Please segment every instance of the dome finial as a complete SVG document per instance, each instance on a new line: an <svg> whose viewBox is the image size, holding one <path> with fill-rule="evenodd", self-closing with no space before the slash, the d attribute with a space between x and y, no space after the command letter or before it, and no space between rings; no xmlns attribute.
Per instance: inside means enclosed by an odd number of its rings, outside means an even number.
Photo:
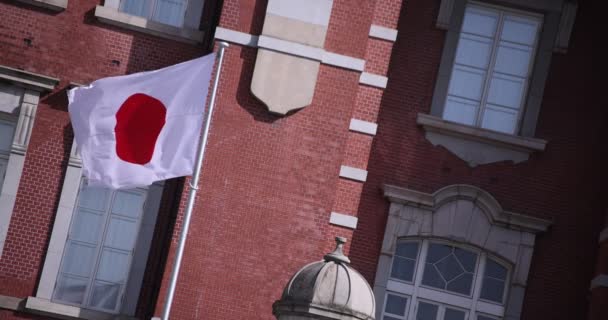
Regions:
<svg viewBox="0 0 608 320"><path fill-rule="evenodd" d="M337 236L339 237L335 237L336 244L336 248L333 252L329 253L324 256L324 260L328 262L332 261L336 263L350 263L350 261L348 257L344 255L343 251L343 247L347 240L345 237L341 237Z"/></svg>

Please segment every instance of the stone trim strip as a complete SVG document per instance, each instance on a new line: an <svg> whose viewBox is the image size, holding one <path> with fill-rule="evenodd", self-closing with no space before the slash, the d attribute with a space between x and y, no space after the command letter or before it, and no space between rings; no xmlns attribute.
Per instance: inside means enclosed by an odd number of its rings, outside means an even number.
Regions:
<svg viewBox="0 0 608 320"><path fill-rule="evenodd" d="M6 66L0 65L0 79L7 80L15 84L20 86L24 86L36 91L42 92L47 91L52 91L59 82L60 80L56 78L43 75L13 68Z"/></svg>
<svg viewBox="0 0 608 320"><path fill-rule="evenodd" d="M21 305L24 301L24 299L19 298L10 296L0 295L0 309L16 310L14 311L16 311L21 309Z"/></svg>
<svg viewBox="0 0 608 320"><path fill-rule="evenodd" d="M289 41L279 39L262 35L259 35L257 44L259 48L263 48L272 50L314 60L321 61L323 56L324 50L321 48L314 47Z"/></svg>
<svg viewBox="0 0 608 320"><path fill-rule="evenodd" d="M136 320L136 318L120 315L116 315L77 307L55 303L48 300L34 297L27 297L24 308L26 312L55 317L59 315L60 316L76 319L97 320L113 320L117 319L126 320Z"/></svg>
<svg viewBox="0 0 608 320"><path fill-rule="evenodd" d="M379 75L369 73L365 72L362 72L361 77L360 75L359 83L383 89L385 89L387 85L388 79L387 77Z"/></svg>
<svg viewBox="0 0 608 320"><path fill-rule="evenodd" d="M177 41L194 44L199 43L203 41L204 32L202 31L186 27L180 28L164 24L145 18L124 13L119 11L115 8L112 8L107 6L97 5L94 14L100 21L113 25L136 31L153 35Z"/></svg>
<svg viewBox="0 0 608 320"><path fill-rule="evenodd" d="M591 290L592 290L599 287L604 287L604 288L608 287L608 275L606 274L599 274L591 280L590 289Z"/></svg>
<svg viewBox="0 0 608 320"><path fill-rule="evenodd" d="M350 123L349 130L374 136L376 135L377 129L377 124L375 123L357 119L353 118L352 118Z"/></svg>
<svg viewBox="0 0 608 320"><path fill-rule="evenodd" d="M391 185L383 185L384 194L392 203L401 204L406 204L410 206L419 207L429 210L435 210L444 204L455 199L469 199L483 210L492 224L512 229L518 229L534 233L543 232L547 231L552 222L547 220L504 210L496 200L488 193L474 186L468 185L451 185L440 189L431 194L421 192Z"/></svg>
<svg viewBox="0 0 608 320"><path fill-rule="evenodd" d="M40 7L51 10L57 12L58 12L62 11L66 9L68 4L68 0L16 0L16 1L29 4L35 6Z"/></svg>
<svg viewBox="0 0 608 320"><path fill-rule="evenodd" d="M331 212L330 217L330 224L332 224L352 229L356 229L358 220L358 218L356 217L340 213L335 212Z"/></svg>
<svg viewBox="0 0 608 320"><path fill-rule="evenodd" d="M348 166L342 165L340 169L340 171L339 176L343 178L349 179L362 182L365 182L367 177L367 171L365 170L352 167Z"/></svg>
<svg viewBox="0 0 608 320"><path fill-rule="evenodd" d="M606 227L600 232L599 239L599 243L603 242L607 240L608 240L608 227Z"/></svg>
<svg viewBox="0 0 608 320"><path fill-rule="evenodd" d="M560 19L559 26L554 48L555 52L565 53L569 45L570 38L574 24L575 19L578 5L576 2L565 2L563 6Z"/></svg>
<svg viewBox="0 0 608 320"><path fill-rule="evenodd" d="M222 40L242 45L256 48L258 45L258 36L253 35L221 27L217 27L215 33L215 39Z"/></svg>
<svg viewBox="0 0 608 320"><path fill-rule="evenodd" d="M377 25L371 25L369 35L370 37L395 42L397 38L398 31L395 29L388 28Z"/></svg>
<svg viewBox="0 0 608 320"><path fill-rule="evenodd" d="M471 139L487 143L506 147L527 152L540 151L544 151L548 141L542 139L527 137L512 135L460 124L448 121L435 116L419 113L417 117L417 124L423 126L426 130L438 132L449 135Z"/></svg>
<svg viewBox="0 0 608 320"><path fill-rule="evenodd" d="M319 61L324 64L361 72L364 70L365 60L339 54L326 51L319 48L295 43L266 36L257 36L221 27L217 27L215 33L215 39L222 40L254 48L261 47L272 50L315 60Z"/></svg>
<svg viewBox="0 0 608 320"><path fill-rule="evenodd" d="M365 64L365 60L351 57L330 52L324 51L323 56L321 62L324 64L330 65L347 69L362 72L364 69Z"/></svg>

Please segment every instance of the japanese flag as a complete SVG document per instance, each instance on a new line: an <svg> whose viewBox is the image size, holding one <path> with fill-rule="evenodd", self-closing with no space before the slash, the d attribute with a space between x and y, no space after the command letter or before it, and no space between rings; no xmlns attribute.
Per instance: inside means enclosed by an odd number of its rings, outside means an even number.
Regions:
<svg viewBox="0 0 608 320"><path fill-rule="evenodd" d="M68 93L69 105L68 107L76 141L83 164L83 172L91 185L103 186L113 188L129 188L149 185L156 181L192 174L203 120L203 116L215 55L211 54L203 57L158 70L127 75L100 79L87 86L71 89Z"/></svg>

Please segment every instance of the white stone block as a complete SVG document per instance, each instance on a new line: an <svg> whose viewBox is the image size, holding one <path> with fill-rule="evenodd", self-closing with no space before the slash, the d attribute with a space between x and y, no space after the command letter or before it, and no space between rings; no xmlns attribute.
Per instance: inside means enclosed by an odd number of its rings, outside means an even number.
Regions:
<svg viewBox="0 0 608 320"><path fill-rule="evenodd" d="M367 171L365 170L352 167L348 166L342 165L340 169L339 177L340 175L340 177L358 181L363 182L365 182L367 177Z"/></svg>
<svg viewBox="0 0 608 320"><path fill-rule="evenodd" d="M352 131L358 132L371 135L373 136L376 135L377 129L377 124L372 122L356 119L352 118L350 124L349 129Z"/></svg>
<svg viewBox="0 0 608 320"><path fill-rule="evenodd" d="M331 212L330 217L330 223L336 225L352 229L356 229L358 218L356 217L340 213L335 212Z"/></svg>

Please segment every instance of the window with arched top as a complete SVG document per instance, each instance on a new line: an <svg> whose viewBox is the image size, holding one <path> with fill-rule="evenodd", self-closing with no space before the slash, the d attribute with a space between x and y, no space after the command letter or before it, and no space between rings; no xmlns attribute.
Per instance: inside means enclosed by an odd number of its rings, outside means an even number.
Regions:
<svg viewBox="0 0 608 320"><path fill-rule="evenodd" d="M479 249L439 239L400 239L397 244L395 253L392 260L383 307L382 320L408 319L425 320L474 320L501 319L504 315L504 307L510 275L510 268L507 263Z"/></svg>
<svg viewBox="0 0 608 320"><path fill-rule="evenodd" d="M551 222L531 216L504 210L498 202L487 192L472 185L452 185L442 188L431 194L390 185L384 185L384 195L391 201L374 284L374 292L378 307L376 318L384 320L503 320L520 318L534 246L536 234L547 230Z"/></svg>

